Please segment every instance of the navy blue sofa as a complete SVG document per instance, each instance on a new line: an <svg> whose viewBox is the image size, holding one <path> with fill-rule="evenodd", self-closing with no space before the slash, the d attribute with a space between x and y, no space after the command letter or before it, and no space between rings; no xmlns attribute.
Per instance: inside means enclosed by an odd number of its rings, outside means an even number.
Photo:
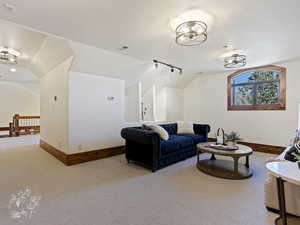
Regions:
<svg viewBox="0 0 300 225"><path fill-rule="evenodd" d="M166 166L185 159L192 156L196 155L196 145L201 142L207 142L208 136L209 131L210 133L210 126L208 125L194 124L193 127L195 134L177 134L177 123L170 124L164 124L160 125L169 133L170 138L166 141L160 139L159 135L153 131L146 130L140 127L131 127L122 129L121 136L126 140L125 151L126 158L128 162L133 161L145 167L150 169L154 172L159 169Z"/></svg>

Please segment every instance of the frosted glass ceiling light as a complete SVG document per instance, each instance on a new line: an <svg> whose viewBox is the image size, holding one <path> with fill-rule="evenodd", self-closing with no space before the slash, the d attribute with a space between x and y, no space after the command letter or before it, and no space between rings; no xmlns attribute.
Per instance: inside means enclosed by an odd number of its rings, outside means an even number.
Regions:
<svg viewBox="0 0 300 225"><path fill-rule="evenodd" d="M16 50L11 48L5 47L0 47L0 61L1 63L10 64L17 64L17 60L20 55L20 54L21 53Z"/></svg>

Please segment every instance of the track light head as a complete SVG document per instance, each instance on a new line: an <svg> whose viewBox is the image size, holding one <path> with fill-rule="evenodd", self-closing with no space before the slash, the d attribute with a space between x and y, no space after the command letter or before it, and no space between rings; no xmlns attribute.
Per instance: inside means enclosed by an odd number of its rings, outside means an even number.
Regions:
<svg viewBox="0 0 300 225"><path fill-rule="evenodd" d="M153 62L155 66L155 68L158 68L158 61L157 60L153 60Z"/></svg>
<svg viewBox="0 0 300 225"><path fill-rule="evenodd" d="M174 68L172 66L171 71L172 72L174 72Z"/></svg>

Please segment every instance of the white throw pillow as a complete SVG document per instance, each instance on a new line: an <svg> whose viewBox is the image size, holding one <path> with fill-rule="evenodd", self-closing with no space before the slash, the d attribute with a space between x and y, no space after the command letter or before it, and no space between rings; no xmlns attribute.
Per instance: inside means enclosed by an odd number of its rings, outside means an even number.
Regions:
<svg viewBox="0 0 300 225"><path fill-rule="evenodd" d="M157 125L151 125L148 127L152 127L150 128L159 135L161 139L167 141L169 139L169 135L167 131L162 127Z"/></svg>
<svg viewBox="0 0 300 225"><path fill-rule="evenodd" d="M194 134L193 126L193 122L182 121L178 121L177 124L178 130L177 128L177 133L180 134Z"/></svg>

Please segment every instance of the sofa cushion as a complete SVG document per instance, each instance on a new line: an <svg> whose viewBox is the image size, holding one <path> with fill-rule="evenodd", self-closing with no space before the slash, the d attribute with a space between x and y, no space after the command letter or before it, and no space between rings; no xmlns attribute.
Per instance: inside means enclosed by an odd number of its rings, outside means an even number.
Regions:
<svg viewBox="0 0 300 225"><path fill-rule="evenodd" d="M201 135L193 134L178 134L178 136L181 136L190 138L194 141L193 142L195 145L201 142L205 142L207 141L205 137Z"/></svg>
<svg viewBox="0 0 300 225"><path fill-rule="evenodd" d="M148 126L151 130L157 133L161 139L167 141L169 139L169 135L167 131L161 126L157 125L151 125L149 126Z"/></svg>
<svg viewBox="0 0 300 225"><path fill-rule="evenodd" d="M194 145L193 139L189 137L186 137L178 135L170 135L170 136L169 140L165 141L161 141L161 150L162 154L168 154L179 150L183 148L187 148Z"/></svg>
<svg viewBox="0 0 300 225"><path fill-rule="evenodd" d="M185 136L177 135L173 135L175 139L179 144L181 148L186 148L194 145L193 139L189 137Z"/></svg>
<svg viewBox="0 0 300 225"><path fill-rule="evenodd" d="M178 121L177 124L177 134L194 134L193 123L194 122L182 121Z"/></svg>
<svg viewBox="0 0 300 225"><path fill-rule="evenodd" d="M177 144L177 142L173 140L172 136L169 136L171 137L167 140L169 141L163 141L163 139L160 143L161 153L164 155L169 153L174 152L180 149L180 146L178 142Z"/></svg>
<svg viewBox="0 0 300 225"><path fill-rule="evenodd" d="M160 126L164 128L168 133L169 135L173 135L177 134L177 123L172 123L170 124L161 124Z"/></svg>

